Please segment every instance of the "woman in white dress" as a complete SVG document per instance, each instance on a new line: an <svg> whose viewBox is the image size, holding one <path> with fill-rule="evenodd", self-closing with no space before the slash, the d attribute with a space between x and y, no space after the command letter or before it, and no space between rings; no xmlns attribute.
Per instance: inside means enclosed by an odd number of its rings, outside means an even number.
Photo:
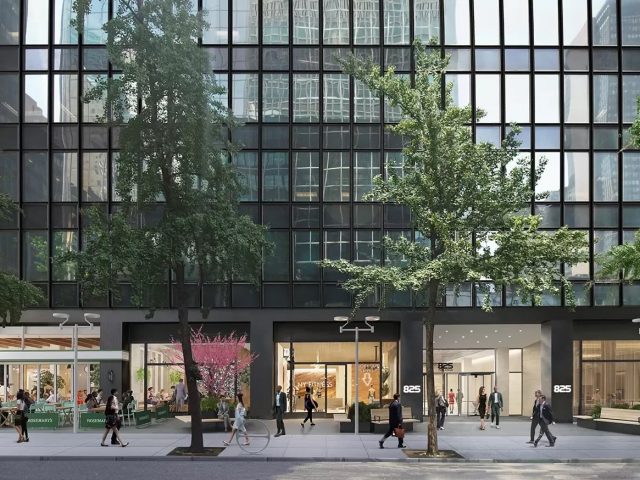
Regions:
<svg viewBox="0 0 640 480"><path fill-rule="evenodd" d="M231 435L228 441L223 441L224 445L229 446L235 435L238 430L243 433L245 437L244 445L249 445L249 439L245 425L245 420L246 410L243 403L243 393L238 393L237 398L238 402L235 408L235 419L232 428Z"/></svg>

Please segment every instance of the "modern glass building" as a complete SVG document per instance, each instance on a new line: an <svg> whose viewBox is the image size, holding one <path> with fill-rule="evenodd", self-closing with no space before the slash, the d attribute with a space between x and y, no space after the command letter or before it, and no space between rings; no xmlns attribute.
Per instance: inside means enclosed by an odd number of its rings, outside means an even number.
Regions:
<svg viewBox="0 0 640 480"><path fill-rule="evenodd" d="M413 237L408 210L362 201L375 176L402 162L401 140L385 132L385 125L398 120L399 113L340 70L339 58L350 51L410 78L414 66L412 41L436 39L442 52L452 55L448 74L457 104L482 108L487 114L472 125L476 140L498 143L513 121L521 126L522 153L534 162L547 157L548 166L538 188L550 195L530 208L544 217L543 228L569 227L589 232L592 257L631 238L640 225L640 152L628 147L627 130L636 113L636 99L640 94L640 0L198 0L210 26L199 41L210 55L212 72L227 91L225 100L245 125L232 134L245 148L233 159L248 185L241 210L268 226L275 253L265 261L259 289L241 281L196 287L197 273L192 271L191 301L194 308L205 305L214 309L204 326L207 332L246 332L251 351L258 354L247 389L253 415L270 415L272 387L281 383L294 399L305 385L313 385L323 412L340 412L353 401L355 349L350 337L340 335L332 317L347 313L352 301L339 286L340 276L317 267L320 258L346 259L362 265L390 260L381 247L383 235ZM118 150L118 129L101 124L102 102L83 103L81 93L103 77L116 74L107 61L102 25L113 13L115 0L96 0L81 36L71 27L72 0L0 0L0 191L17 201L23 213L0 225L0 267L40 286L47 300L24 315L25 326L0 333L0 368L5 397L19 386L33 387L43 370L57 373L55 358L36 361L30 350L70 350L70 343L56 338L51 329L53 311L67 312L80 321L82 311L100 312L99 346L91 334L84 341L87 348L112 353L92 356L85 373L99 368L101 376L86 375L87 387L132 387L140 399L149 386L167 391L178 369L165 353L175 329L176 312L161 310L150 320L131 306L128 285L122 285L122 299L83 297L71 269L52 267L37 247L44 244L51 254L78 245L82 237L80 209L92 204L111 211L118 203L113 187L113 162ZM590 410L595 403L640 403L640 334L629 319L640 316L640 285L601 281L584 290L598 269L592 261L564 269L575 283L579 305L575 312L565 308L562 296L546 296L542 307L525 306L508 290L492 289L493 314L480 312L481 294L472 283L462 286L459 297L447 291L436 331L437 386L462 393L461 414L472 414L479 385L499 384L511 415L528 415L534 389L548 391L561 420ZM374 333L362 338L359 397L376 403L399 391L418 418L424 406L422 300L403 293L394 295ZM171 285L167 285L167 307L171 307Z"/></svg>

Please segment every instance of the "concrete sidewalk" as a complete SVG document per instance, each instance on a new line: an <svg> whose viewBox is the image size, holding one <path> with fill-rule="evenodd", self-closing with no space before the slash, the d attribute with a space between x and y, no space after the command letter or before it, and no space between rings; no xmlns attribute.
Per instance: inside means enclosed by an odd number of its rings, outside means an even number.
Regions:
<svg viewBox="0 0 640 480"><path fill-rule="evenodd" d="M607 461L640 462L640 436L617 434L584 429L568 424L552 425L552 433L558 437L555 448L547 447L544 439L537 448L527 444L530 425L525 421L504 421L500 430L492 428L480 432L476 421L466 419L451 421L445 424L446 430L439 432L439 448L456 450L466 461L529 462L580 461L586 462ZM102 430L79 433L32 430L29 443L16 444L16 432L6 429L0 430L0 457L49 459L56 458L101 458L136 459L154 457L159 460L176 447L189 445L190 437L187 430L171 432L154 430L154 426L144 430L124 428L123 437L131 443L127 448L115 447L99 447ZM268 447L260 453L252 455L241 450L235 442L212 460L265 460L278 461L295 460L348 461L352 460L395 461L408 459L402 450L396 448L396 438L388 438L384 449L379 449L378 442L380 435L368 434L355 435L332 433L335 427L331 421L317 420L317 427L301 429L299 421L287 420L287 435L271 439ZM407 434L405 442L410 449L426 449L426 424L419 424L416 432ZM229 437L224 433L205 434L205 446L223 446L222 442ZM275 422L265 421L273 434Z"/></svg>

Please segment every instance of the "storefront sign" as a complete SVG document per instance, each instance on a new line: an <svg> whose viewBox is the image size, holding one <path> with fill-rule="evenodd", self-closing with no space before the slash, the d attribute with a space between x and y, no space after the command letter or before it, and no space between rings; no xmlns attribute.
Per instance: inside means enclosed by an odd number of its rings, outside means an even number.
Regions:
<svg viewBox="0 0 640 480"><path fill-rule="evenodd" d="M138 412L134 412L134 415L136 427L147 425L151 423L151 415L149 411L142 411Z"/></svg>
<svg viewBox="0 0 640 480"><path fill-rule="evenodd" d="M105 428L105 415L102 413L80 413L80 428Z"/></svg>
<svg viewBox="0 0 640 480"><path fill-rule="evenodd" d="M572 385L554 385L553 388L553 393L571 393L572 391Z"/></svg>
<svg viewBox="0 0 640 480"><path fill-rule="evenodd" d="M156 409L156 419L158 420L165 419L165 420L169 418L169 409L168 405L164 404L166 405L158 406Z"/></svg>
<svg viewBox="0 0 640 480"><path fill-rule="evenodd" d="M450 371L454 369L454 364L452 363L437 363L437 368L442 371Z"/></svg>
<svg viewBox="0 0 640 480"><path fill-rule="evenodd" d="M421 393L422 389L421 385L405 385L404 384L402 392L406 394L410 393L414 393L418 394Z"/></svg>
<svg viewBox="0 0 640 480"><path fill-rule="evenodd" d="M28 416L28 429L56 429L58 425L59 418L57 413L54 412L50 413L30 413Z"/></svg>

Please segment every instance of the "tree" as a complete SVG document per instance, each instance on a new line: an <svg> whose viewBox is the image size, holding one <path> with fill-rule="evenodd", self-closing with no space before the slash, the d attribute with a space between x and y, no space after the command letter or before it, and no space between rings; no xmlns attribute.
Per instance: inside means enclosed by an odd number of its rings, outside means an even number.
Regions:
<svg viewBox="0 0 640 480"><path fill-rule="evenodd" d="M9 325L18 323L24 310L43 301L44 297L41 290L30 283L26 281L21 280L15 275L9 272L4 272L0 271L0 318L2 322L2 327ZM18 211L13 201L6 195L0 193L0 221L8 219Z"/></svg>
<svg viewBox="0 0 640 480"><path fill-rule="evenodd" d="M434 402L433 339L436 312L446 287L457 289L464 282L476 282L484 297L483 308L491 311L490 292L493 287L506 285L523 300L539 304L544 292L559 293L564 288L568 303L574 302L572 286L562 274L559 264L572 264L587 260L587 239L583 233L562 228L554 232L539 232L540 217L529 214L536 184L544 165L532 170L529 158L518 156L517 126L513 126L500 147L485 143L475 143L469 125L484 112L456 106L451 95L451 85L444 86L444 74L449 60L417 43L416 48L416 70L414 83L395 75L392 68L381 74L379 66L350 57L344 61L345 70L368 87L376 95L383 95L390 106L401 108L402 120L388 130L404 138L403 165L389 166L386 177L376 177L369 200L402 205L410 210L417 238L386 237L383 243L386 259L383 265L354 265L344 260L323 262L323 266L341 271L348 278L342 285L355 296L352 317L371 295L380 292L378 306L383 309L386 296L392 291L412 291L427 304L424 311L428 412L428 453L434 455L438 452Z"/></svg>
<svg viewBox="0 0 640 480"><path fill-rule="evenodd" d="M246 335L237 336L233 333L226 336L218 335L212 339L200 330L191 330L191 343L194 360L198 367L201 380L199 382L201 392L209 396L218 398L227 396L234 397L235 393L236 380L247 371L257 355L248 352L245 347L247 339ZM173 352L168 353L174 363L183 363L183 356L181 343L173 340Z"/></svg>
<svg viewBox="0 0 640 480"><path fill-rule="evenodd" d="M219 99L224 90L216 84L212 75L207 52L199 47L197 41L206 25L201 14L192 12L192 0L122 0L114 3L113 18L105 24L108 57L116 73L85 93L84 102L105 102L104 120L119 127L120 152L114 160L117 179L115 185L119 205L107 216L93 209L84 213L88 223L81 251L60 256L60 261L74 260L84 295L119 295L122 281L129 283L133 305L149 307L151 317L155 308L172 306L177 309L179 325L177 335L181 342L188 390L195 393L200 375L192 350L188 308L195 303L189 294L188 283L196 284L201 289L206 282L227 280L232 278L258 282L263 251L270 248L265 239L265 229L238 212L237 204L242 190L241 180L229 159L238 149L229 141L229 131L238 125L233 116ZM197 395L190 395L188 405L191 416L191 452L203 452L203 443L200 403ZM88 0L75 0L76 28L81 32L92 2ZM198 301L204 319L210 313L205 303ZM172 289L173 301L167 300Z"/></svg>

